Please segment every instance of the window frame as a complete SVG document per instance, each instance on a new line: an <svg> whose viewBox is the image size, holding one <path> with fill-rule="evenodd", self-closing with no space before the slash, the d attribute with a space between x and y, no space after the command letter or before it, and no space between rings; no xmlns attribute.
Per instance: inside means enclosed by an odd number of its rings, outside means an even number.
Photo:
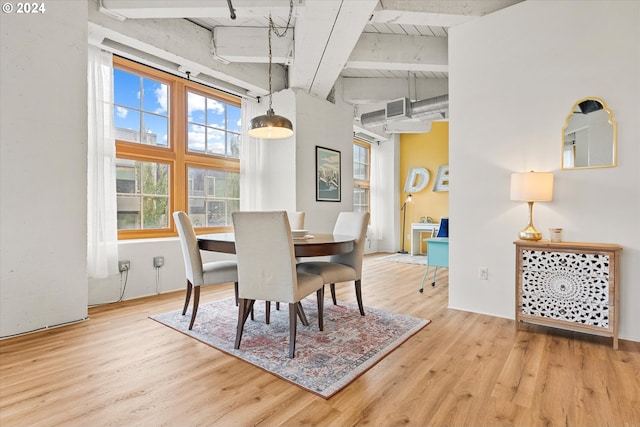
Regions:
<svg viewBox="0 0 640 427"><path fill-rule="evenodd" d="M364 180L353 178L353 189L359 188L367 190L367 211L371 214L371 189L370 185L371 175L371 145L364 141L357 139L353 139L353 144L364 148L367 153L367 171L366 175L369 179ZM352 202L352 208L355 208L355 206Z"/></svg>
<svg viewBox="0 0 640 427"><path fill-rule="evenodd" d="M182 210L188 213L188 168L192 167L240 173L240 159L210 154L188 152L188 103L187 99L189 91L241 108L240 98L205 86L118 56L113 55L113 67L138 75L156 80L167 85L169 93L168 98L169 133L167 147L149 145L115 139L116 158L169 164L168 228L154 229L118 230L118 240L169 237L177 237L177 231L172 214L176 211ZM196 234L232 231L232 225L212 227L198 227Z"/></svg>

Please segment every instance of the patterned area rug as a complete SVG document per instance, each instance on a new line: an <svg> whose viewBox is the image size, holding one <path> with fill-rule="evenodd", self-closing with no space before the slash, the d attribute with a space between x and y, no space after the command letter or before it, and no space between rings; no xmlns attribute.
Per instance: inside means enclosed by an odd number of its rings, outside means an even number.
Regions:
<svg viewBox="0 0 640 427"><path fill-rule="evenodd" d="M427 320L365 307L365 317L360 316L357 305L339 302L339 306L334 306L330 299L325 300L324 321L324 331L318 331L316 299L314 295L302 301L309 323L307 327L298 322L295 359L288 358L288 306L284 305L278 312L272 303L270 325L265 324L264 302L255 302L255 321L247 320L239 351L234 349L238 310L232 297L200 305L193 329L189 331L190 310L185 316L181 316L181 310L152 316L150 318L222 351L255 365L275 375L327 399L339 391L428 324Z"/></svg>
<svg viewBox="0 0 640 427"><path fill-rule="evenodd" d="M426 265L427 259L427 255L417 255L413 256L409 254L403 254L398 253L390 255L380 258L385 261L394 262L413 264Z"/></svg>

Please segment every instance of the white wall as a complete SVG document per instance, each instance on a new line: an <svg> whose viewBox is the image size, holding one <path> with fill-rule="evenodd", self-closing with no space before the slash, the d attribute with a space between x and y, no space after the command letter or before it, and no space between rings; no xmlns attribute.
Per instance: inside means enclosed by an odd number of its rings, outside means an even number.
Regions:
<svg viewBox="0 0 640 427"><path fill-rule="evenodd" d="M0 13L1 43L0 144L0 336L7 336L82 319L87 315L86 234L87 94L87 3L75 1L46 2L46 13L39 14Z"/></svg>
<svg viewBox="0 0 640 427"><path fill-rule="evenodd" d="M243 134L241 157L241 210L295 210L296 168L295 162L297 134L295 95L292 90L284 90L273 94L272 102L275 113L289 119L293 123L294 135L289 138L270 140L256 139ZM265 114L268 108L269 102L268 98L262 98L260 103L247 99L243 103L243 122L247 123L255 116Z"/></svg>
<svg viewBox="0 0 640 427"><path fill-rule="evenodd" d="M174 238L124 240L119 242L118 247L119 259L130 261L131 267L127 275L116 275L101 279L89 279L89 305L103 304L118 301L120 297L124 300L184 289L186 284L186 274L179 238ZM234 259L235 255L202 252L203 262L226 259ZM153 267L153 260L154 256L163 256L165 260L164 266L159 268Z"/></svg>
<svg viewBox="0 0 640 427"><path fill-rule="evenodd" d="M305 211L305 228L323 232L332 232L337 217L340 211L351 211L353 195L353 127L352 123L353 107L339 102L335 104L315 97L303 91L296 90L296 156L295 161L297 165L296 179L297 183L296 192L296 210ZM316 146L320 146L341 152L341 202L316 201L316 195L315 191L316 179Z"/></svg>
<svg viewBox="0 0 640 427"><path fill-rule="evenodd" d="M509 201L510 173L530 170L555 172L554 201L547 203L537 203L534 208L534 224L548 238L548 227L564 227L564 240L616 243L622 245L620 301L620 337L640 342L640 286L640 154L640 1L543 1L529 0L451 30L449 39L450 89L450 163L452 179L450 194L451 240L450 255L450 307L514 319L515 279L514 241L528 219L527 204ZM561 170L562 129L574 103L588 95L604 99L618 124L618 167L570 171ZM479 266L489 267L489 281L478 280Z"/></svg>

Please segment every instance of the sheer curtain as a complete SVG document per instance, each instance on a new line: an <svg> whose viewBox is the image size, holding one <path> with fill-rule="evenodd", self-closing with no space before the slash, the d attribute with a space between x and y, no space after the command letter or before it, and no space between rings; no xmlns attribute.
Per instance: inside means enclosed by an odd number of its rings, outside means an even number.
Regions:
<svg viewBox="0 0 640 427"><path fill-rule="evenodd" d="M262 204L262 187L260 176L263 165L262 149L263 145L262 140L250 137L244 130L247 128L252 118L260 114L263 107L257 103L242 98L241 104L242 114L242 140L240 152L240 210L261 210Z"/></svg>
<svg viewBox="0 0 640 427"><path fill-rule="evenodd" d="M572 145L566 145L565 143L563 153L563 167L566 168L571 168L575 166L575 145L571 144Z"/></svg>
<svg viewBox="0 0 640 427"><path fill-rule="evenodd" d="M370 143L371 150L370 181L370 203L371 221L368 232L369 239L374 240L381 240L383 237L383 229L382 231L384 204L382 186L382 168L380 164L380 150L379 143Z"/></svg>
<svg viewBox="0 0 640 427"><path fill-rule="evenodd" d="M117 209L115 181L115 145L112 119L113 105L113 86L112 55L93 46L89 46L88 55L88 172L87 252L88 277L101 278L118 273L117 220Z"/></svg>

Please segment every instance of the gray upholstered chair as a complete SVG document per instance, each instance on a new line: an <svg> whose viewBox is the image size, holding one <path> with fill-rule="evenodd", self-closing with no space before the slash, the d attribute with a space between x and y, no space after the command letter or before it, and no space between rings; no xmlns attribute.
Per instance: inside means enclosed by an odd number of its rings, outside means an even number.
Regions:
<svg viewBox="0 0 640 427"><path fill-rule="evenodd" d="M234 212L232 216L234 225L239 284L238 292L239 310L235 347L239 349L245 323L256 300L285 302L289 304L289 328L290 332L289 357L294 358L297 321L300 308L299 301L315 291L317 295L318 319L319 330L323 330L323 312L324 284L321 276L296 271L293 240L286 211L275 212Z"/></svg>
<svg viewBox="0 0 640 427"><path fill-rule="evenodd" d="M334 255L330 257L329 261L318 261L302 262L297 264L297 271L307 273L322 275L325 285L327 282L330 286L333 304L337 304L335 293L335 284L341 282L354 281L356 296L360 314L364 316L364 310L362 301L361 282L364 248L369 220L369 213L341 212L338 217L332 234L339 235L347 235L356 237L354 250L345 254Z"/></svg>
<svg viewBox="0 0 640 427"><path fill-rule="evenodd" d="M305 212L300 211L298 212L287 212L288 220L289 218L290 228L293 230L300 230L304 229Z"/></svg>
<svg viewBox="0 0 640 427"><path fill-rule="evenodd" d="M173 215L179 235L182 249L186 272L187 284L185 304L181 315L185 315L191 297L192 289L194 296L193 307L189 329L193 328L198 308L200 295L200 287L203 286L234 282L236 298L237 301L238 285L238 274L236 261L220 261L203 263L198 245L196 236L190 220L187 214L181 211L176 211Z"/></svg>

